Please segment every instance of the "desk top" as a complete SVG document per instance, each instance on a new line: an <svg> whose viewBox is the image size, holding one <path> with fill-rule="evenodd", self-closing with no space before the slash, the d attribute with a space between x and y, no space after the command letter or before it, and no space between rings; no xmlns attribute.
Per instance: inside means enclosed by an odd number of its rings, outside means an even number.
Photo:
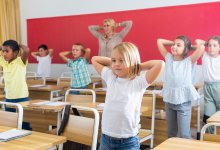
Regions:
<svg viewBox="0 0 220 150"><path fill-rule="evenodd" d="M34 85L30 86L28 86L28 90L31 91L51 91L62 90L67 86L63 86L51 85L44 85L37 87L38 86L34 87L33 88Z"/></svg>
<svg viewBox="0 0 220 150"><path fill-rule="evenodd" d="M220 122L220 111L218 111L212 115L207 121L208 123L213 122Z"/></svg>
<svg viewBox="0 0 220 150"><path fill-rule="evenodd" d="M66 137L62 136L57 136L55 135L38 132L32 131L32 134L27 136L23 137L13 140L6 142L0 142L0 149L3 150L44 150L55 146L63 143L66 142ZM11 127L0 126L0 132L3 132L12 129Z"/></svg>
<svg viewBox="0 0 220 150"><path fill-rule="evenodd" d="M80 106L88 107L93 108L98 110L98 112L102 113L103 111L103 109L101 109L97 106L102 103L98 102L94 102L96 103L90 102L79 102L81 103L77 102L76 103L72 103L73 105ZM151 116L151 108L146 106L141 106L141 111L142 115L147 116Z"/></svg>
<svg viewBox="0 0 220 150"><path fill-rule="evenodd" d="M31 91L53 91L58 90L62 90L67 86L62 86L52 85L28 85L28 90ZM4 84L1 84L0 87L0 89L4 89Z"/></svg>
<svg viewBox="0 0 220 150"><path fill-rule="evenodd" d="M41 105L37 105L33 103L44 102L49 102L53 103L50 101L42 100L36 99L38 100L32 100L24 102L20 102L19 104L21 104L24 110L37 110L42 111L53 112L57 112L62 111L63 107L64 109L65 104L64 105L56 106ZM67 104L68 104L70 103L65 103Z"/></svg>
<svg viewBox="0 0 220 150"><path fill-rule="evenodd" d="M190 139L174 138L170 138L168 139L153 149L156 150L219 150L220 148L220 143L211 142L195 140Z"/></svg>

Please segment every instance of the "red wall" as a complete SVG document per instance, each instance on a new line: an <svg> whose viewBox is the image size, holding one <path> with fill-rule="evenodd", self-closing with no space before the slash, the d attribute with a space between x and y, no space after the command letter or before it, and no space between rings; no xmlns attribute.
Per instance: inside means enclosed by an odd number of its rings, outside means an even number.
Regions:
<svg viewBox="0 0 220 150"><path fill-rule="evenodd" d="M216 2L214 3L209 3L189 5L181 6L167 7L148 9L107 13L95 14L79 15L47 18L31 19L27 19L27 30L28 44L31 50L32 51L37 50L37 46L42 43L46 43L51 48L55 50L53 61L53 63L62 63L62 61L59 57L58 52L66 50L70 50L73 43L80 42L92 49L92 55L97 55L98 51L98 42L96 38L92 36L88 30L88 25L95 24L102 24L103 19L108 18L112 18L116 20L116 22L120 22L124 20L133 20L133 25L131 30L123 41L129 41L135 43L139 48L142 61L152 59L162 59L162 58L158 51L156 44L157 38L164 38L174 40L177 35L186 35L191 38L192 42L197 38L207 39L209 37L213 35L220 35L220 2ZM30 55L30 62L36 62Z"/></svg>

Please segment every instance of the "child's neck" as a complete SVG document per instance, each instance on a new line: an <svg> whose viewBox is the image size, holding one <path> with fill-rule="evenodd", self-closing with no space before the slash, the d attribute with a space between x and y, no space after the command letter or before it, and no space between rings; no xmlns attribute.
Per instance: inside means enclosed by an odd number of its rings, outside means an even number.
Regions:
<svg viewBox="0 0 220 150"><path fill-rule="evenodd" d="M211 55L208 53L209 56L215 58L219 56L220 54L212 55Z"/></svg>
<svg viewBox="0 0 220 150"><path fill-rule="evenodd" d="M74 57L73 60L76 60L80 58L82 56L78 57Z"/></svg>
<svg viewBox="0 0 220 150"><path fill-rule="evenodd" d="M176 61L180 61L184 59L182 56L173 56L173 59Z"/></svg>
<svg viewBox="0 0 220 150"><path fill-rule="evenodd" d="M12 59L7 62L10 63L18 57L14 57L16 58L12 58Z"/></svg>

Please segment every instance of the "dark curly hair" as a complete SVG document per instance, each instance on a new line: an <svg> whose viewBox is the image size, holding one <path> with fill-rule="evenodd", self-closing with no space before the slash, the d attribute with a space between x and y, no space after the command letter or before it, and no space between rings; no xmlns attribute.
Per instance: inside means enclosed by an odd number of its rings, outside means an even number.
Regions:
<svg viewBox="0 0 220 150"><path fill-rule="evenodd" d="M20 48L19 50L19 46L17 42L18 41L12 40L7 40L1 45L5 46L9 46L13 51L13 52L18 51L19 53Z"/></svg>
<svg viewBox="0 0 220 150"><path fill-rule="evenodd" d="M192 50L191 43L190 39L188 37L181 35L179 36L177 36L176 39L179 39L183 41L184 43L184 48L185 46L182 56L185 57L188 55L189 51L191 51Z"/></svg>

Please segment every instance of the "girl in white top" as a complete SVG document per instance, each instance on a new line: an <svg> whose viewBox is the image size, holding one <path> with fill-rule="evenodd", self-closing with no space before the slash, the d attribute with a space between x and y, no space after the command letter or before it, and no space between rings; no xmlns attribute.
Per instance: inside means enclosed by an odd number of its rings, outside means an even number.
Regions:
<svg viewBox="0 0 220 150"><path fill-rule="evenodd" d="M115 149L126 150L124 149L134 150L139 149L139 140L137 135L139 131L138 125L140 120L140 110L142 98L144 93L146 89L157 77L163 68L164 62L160 60L153 60L142 63L140 63L140 58L138 50L136 46L129 42L121 43L114 47L111 54L111 58L99 56L95 56L92 58L92 62L95 68L102 78L107 84L107 90L106 94L105 105L102 117L102 135L100 147L100 150L110 150Z"/></svg>
<svg viewBox="0 0 220 150"><path fill-rule="evenodd" d="M203 120L205 124L206 122L206 120L217 111L220 111L220 37L218 36L213 36L209 38L206 45L208 46L208 51L206 52L204 52L204 54L202 58L202 62L204 81L204 97L205 103L204 116Z"/></svg>
<svg viewBox="0 0 220 150"><path fill-rule="evenodd" d="M51 64L53 53L53 49L49 49L49 51L47 45L43 44L39 46L38 47L38 52L32 52L31 54L38 62L37 75L43 77L50 77L51 75Z"/></svg>
<svg viewBox="0 0 220 150"><path fill-rule="evenodd" d="M184 36L179 36L173 41L162 39L158 39L157 42L158 47L161 54L165 59L166 64L165 69L165 78L162 93L163 99L165 103L166 107L167 131L169 137L173 137L177 136L178 131L179 133L179 137L186 138L191 138L190 128L191 112L191 101L199 99L199 95L194 87L192 83L192 70L193 66L199 58L203 53L204 49L202 44L200 40L196 40L197 45L197 49L194 51L192 55L187 57L188 52L192 49L190 40ZM165 46L171 46L171 52L170 54Z"/></svg>

